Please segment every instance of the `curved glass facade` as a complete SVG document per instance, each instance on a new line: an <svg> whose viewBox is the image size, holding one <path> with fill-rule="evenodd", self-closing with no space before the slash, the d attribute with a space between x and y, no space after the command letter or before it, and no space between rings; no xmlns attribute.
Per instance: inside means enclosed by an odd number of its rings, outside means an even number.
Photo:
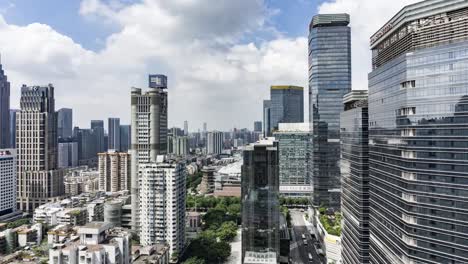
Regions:
<svg viewBox="0 0 468 264"><path fill-rule="evenodd" d="M371 263L468 263L468 88L468 41L456 43L420 50L405 54L374 70L369 76L370 176L370 229Z"/></svg>

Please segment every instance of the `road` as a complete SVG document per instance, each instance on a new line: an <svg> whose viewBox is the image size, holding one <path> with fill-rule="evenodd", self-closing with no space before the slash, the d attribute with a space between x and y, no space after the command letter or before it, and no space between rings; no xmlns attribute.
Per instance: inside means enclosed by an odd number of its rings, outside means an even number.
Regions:
<svg viewBox="0 0 468 264"><path fill-rule="evenodd" d="M316 242L311 236L304 222L303 213L298 210L290 210L291 216L292 231L291 234L290 256L292 259L292 264L322 264L321 259L314 249L314 242ZM304 234L307 241L307 245L305 245L301 235ZM309 252L312 256L314 262L309 262Z"/></svg>

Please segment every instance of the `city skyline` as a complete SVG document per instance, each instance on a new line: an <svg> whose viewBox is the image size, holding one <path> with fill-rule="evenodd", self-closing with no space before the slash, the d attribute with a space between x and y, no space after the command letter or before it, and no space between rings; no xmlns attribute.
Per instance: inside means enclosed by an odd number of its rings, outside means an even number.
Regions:
<svg viewBox="0 0 468 264"><path fill-rule="evenodd" d="M203 8L204 16L198 16L178 1L167 3L117 1L121 5L113 6L105 2L84 0L71 4L60 3L64 14L60 14L61 21L46 15L52 2L45 1L41 9L34 3L27 4L23 1L0 4L0 33L6 37L0 41L3 65L11 83L11 108L19 108L19 89L23 83L45 84L52 83L56 87L57 109L64 107L74 109L75 126L85 127L91 119L107 120L111 116L120 117L123 124L130 124L130 103L126 97L132 86L145 87L145 76L152 72L161 72L171 77L171 95L168 99L170 109L174 109L169 126L182 126L184 120L189 120L193 132L202 127L202 123L209 119L213 129L226 130L235 127L250 127L254 120L262 120L262 108L254 104L261 98L267 98L271 84L289 84L307 87L307 77L304 73L307 69L307 26L312 15L319 12L329 13L346 12L352 16L353 40L356 44L352 52L362 58L371 58L367 45L368 36L405 5L416 1L402 0L373 7L372 1L360 0L360 4L350 5L351 1L312 1L296 0L286 4L281 1L220 1L218 5ZM192 47L195 39L200 39L200 45L192 48L199 55L181 54L190 63L180 64L179 55L169 57L154 51L153 46L137 38L129 41L128 29L135 29L137 34L146 35L147 30L170 32L157 40L165 52L183 49L180 45ZM354 89L367 88L365 75L370 71L370 60L364 59L353 63ZM124 18L132 7L143 18L149 9L168 18L168 24L156 27L149 21L142 21L136 15ZM231 9L247 14L247 19L240 20L228 14L224 23L231 22L226 30L210 25L209 21L224 16L218 13ZM194 32L187 37L181 37L185 31L180 25L192 23ZM33 45L12 45L12 43L24 43L27 38L17 38L24 35L35 37ZM372 17L360 18L356 6L369 11ZM176 20L176 15L183 12L191 14L183 21ZM102 101L95 93L107 94L108 100ZM215 46L208 43L213 36L218 36ZM123 46L127 51L125 61L121 56ZM207 61L197 67L191 66L200 61ZM275 57L282 57L281 63L275 62ZM168 43L180 43L171 48ZM191 98L191 100L177 100L177 98ZM89 30L76 30L76 26ZM366 19L371 19L372 23L366 23ZM31 52L41 56L31 56ZM78 56L81 60L72 60ZM230 111L233 107L239 111Z"/></svg>

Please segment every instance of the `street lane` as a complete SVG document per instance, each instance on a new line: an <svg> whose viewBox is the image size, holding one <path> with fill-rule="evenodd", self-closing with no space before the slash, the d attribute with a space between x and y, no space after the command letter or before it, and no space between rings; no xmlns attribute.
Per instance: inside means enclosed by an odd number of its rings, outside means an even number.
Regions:
<svg viewBox="0 0 468 264"><path fill-rule="evenodd" d="M305 224L303 216L304 213L297 210L290 210L291 216L292 231L291 234L291 256L293 264L321 264L320 257L316 252L314 248L314 244L315 240L313 240ZM307 245L305 245L301 235L304 234L307 241ZM314 262L309 262L309 252L312 256Z"/></svg>

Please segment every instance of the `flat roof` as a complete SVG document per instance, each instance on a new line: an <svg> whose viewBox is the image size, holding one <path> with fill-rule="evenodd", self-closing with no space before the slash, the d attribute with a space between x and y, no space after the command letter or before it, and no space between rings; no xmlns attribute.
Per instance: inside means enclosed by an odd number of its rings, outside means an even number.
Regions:
<svg viewBox="0 0 468 264"><path fill-rule="evenodd" d="M295 90L304 90L304 88L299 86L287 85L273 85L275 86L271 86L271 90L286 90L290 89Z"/></svg>

